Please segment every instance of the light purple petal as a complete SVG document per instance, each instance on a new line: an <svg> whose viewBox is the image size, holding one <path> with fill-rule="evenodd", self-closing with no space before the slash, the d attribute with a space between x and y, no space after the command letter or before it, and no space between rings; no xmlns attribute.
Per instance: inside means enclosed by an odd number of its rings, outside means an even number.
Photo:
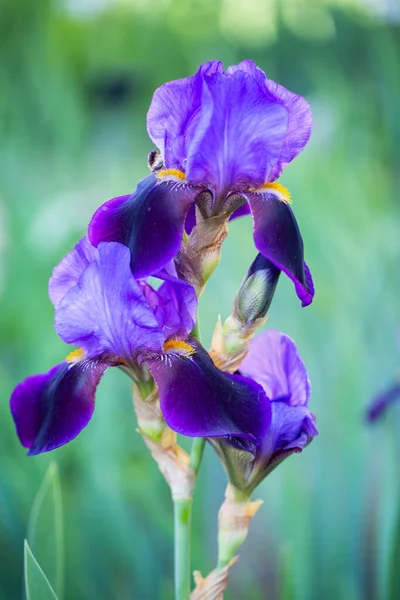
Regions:
<svg viewBox="0 0 400 600"><path fill-rule="evenodd" d="M272 169L278 160L287 130L288 116L287 110L280 104L269 100L254 78L240 70L229 76L218 73L204 77L202 92L201 109L187 129L185 145L187 160L186 176L189 182L195 184L209 184L222 197L232 188L239 189L243 186L258 187L267 181Z"/></svg>
<svg viewBox="0 0 400 600"><path fill-rule="evenodd" d="M233 74L237 70L243 71L253 76L262 88L269 99L282 105L288 112L288 124L284 142L280 154L279 159L274 166L269 176L269 180L273 181L281 175L283 168L297 156L303 149L307 143L311 134L312 126L312 115L310 107L308 103L302 96L294 94L282 86L267 78L264 72L259 68L250 60L246 60L233 67L231 67L226 71Z"/></svg>
<svg viewBox="0 0 400 600"><path fill-rule="evenodd" d="M76 245L70 253L65 256L59 264L54 268L52 276L49 282L49 295L52 302L55 307L57 306L63 297L78 281L83 272L94 259L97 251L91 244L87 236L85 236Z"/></svg>
<svg viewBox="0 0 400 600"><path fill-rule="evenodd" d="M293 282L298 296L304 307L312 302L314 294L314 287L309 269L305 266L303 242L297 222L289 205L283 202L273 193L254 192L246 194L250 204L253 216L253 228L254 240L256 248L279 269L286 273Z"/></svg>
<svg viewBox="0 0 400 600"><path fill-rule="evenodd" d="M262 464L264 469L272 463L286 457L295 452L300 452L318 433L314 423L314 418L305 405L291 405L284 401L276 401L271 403L272 412L271 423L268 431L257 449L256 458L256 470Z"/></svg>
<svg viewBox="0 0 400 600"><path fill-rule="evenodd" d="M294 341L286 335L276 330L271 329L263 332L251 341L249 352L243 361L240 368L242 375L250 377L262 385L267 396L272 400L280 398L287 398L290 406L306 406L311 393L311 387L306 368L298 353Z"/></svg>
<svg viewBox="0 0 400 600"><path fill-rule="evenodd" d="M155 91L147 116L147 128L150 137L160 150L163 157L166 168L177 168L185 171L185 162L186 156L182 155L185 133L191 119L200 108L203 76L223 72L222 62L216 61L211 61L203 64L193 76L166 83Z"/></svg>
<svg viewBox="0 0 400 600"><path fill-rule="evenodd" d="M192 285L164 271L157 274L157 276L165 280L157 291L148 284L141 281L142 290L156 318L160 328L166 338L182 339L186 339L192 330L196 322L197 308L198 303L196 293Z"/></svg>
<svg viewBox="0 0 400 600"><path fill-rule="evenodd" d="M161 331L151 308L143 295L141 288L132 275L130 267L130 253L128 248L120 243L100 243L98 250L98 256L83 273L77 285L66 294L57 308L55 315L55 327L58 334L65 342L81 347L89 358L96 358L104 355L123 358L126 362L136 358L143 351L160 351L165 337Z"/></svg>
<svg viewBox="0 0 400 600"><path fill-rule="evenodd" d="M65 444L75 438L88 423L94 410L95 390L108 365L95 361L84 360L73 364L65 362L59 364L46 373L32 376L26 379L15 388L10 401L11 410L18 436L23 446L29 449L28 455L33 455L52 450Z"/></svg>
<svg viewBox="0 0 400 600"><path fill-rule="evenodd" d="M159 392L161 409L168 425L174 430L181 434L194 437L218 437L228 435L234 435L254 440L264 436L270 421L270 411L269 402L260 386L252 380L239 376L226 374L216 368L209 355L196 340L189 338L188 342L196 351L190 356L185 356L179 353L168 353L147 362L148 367L156 382Z"/></svg>
<svg viewBox="0 0 400 600"><path fill-rule="evenodd" d="M89 225L89 237L93 245L97 247L100 242L118 242L130 247L132 258L132 270L135 277L146 277L153 274L174 258L178 251L182 240L186 215L188 209L193 202L199 190L182 182L167 180L159 180L155 175L150 175L140 182L134 194L115 198L105 203L95 212Z"/></svg>

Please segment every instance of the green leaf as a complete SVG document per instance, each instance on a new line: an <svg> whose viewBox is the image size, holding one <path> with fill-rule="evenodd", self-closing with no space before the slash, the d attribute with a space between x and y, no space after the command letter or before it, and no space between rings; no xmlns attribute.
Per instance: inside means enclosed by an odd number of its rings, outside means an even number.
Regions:
<svg viewBox="0 0 400 600"><path fill-rule="evenodd" d="M64 579L64 550L63 517L61 491L59 475L57 464L52 462L49 466L33 504L29 520L27 538L30 546L45 569L51 584L61 599L63 595Z"/></svg>
<svg viewBox="0 0 400 600"><path fill-rule="evenodd" d="M24 561L25 583L25 587L27 600L57 600L57 597L50 583L34 556L26 539L24 545Z"/></svg>

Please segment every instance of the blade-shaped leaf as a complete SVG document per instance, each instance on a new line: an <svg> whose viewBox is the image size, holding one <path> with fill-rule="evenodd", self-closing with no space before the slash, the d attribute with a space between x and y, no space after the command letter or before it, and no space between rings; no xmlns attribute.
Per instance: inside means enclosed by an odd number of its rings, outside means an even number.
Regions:
<svg viewBox="0 0 400 600"><path fill-rule="evenodd" d="M50 463L47 471L33 504L29 520L27 538L30 546L47 573L48 579L59 597L63 597L64 573L64 546L63 521L61 491L58 467L56 463Z"/></svg>
<svg viewBox="0 0 400 600"><path fill-rule="evenodd" d="M34 556L27 541L25 539L24 548L24 563L26 596L27 600L57 600L57 597L50 583Z"/></svg>

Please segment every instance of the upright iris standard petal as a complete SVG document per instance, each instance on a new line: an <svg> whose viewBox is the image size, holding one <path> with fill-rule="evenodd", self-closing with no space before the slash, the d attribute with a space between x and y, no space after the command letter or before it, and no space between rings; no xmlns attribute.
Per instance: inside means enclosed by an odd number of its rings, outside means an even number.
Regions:
<svg viewBox="0 0 400 600"><path fill-rule="evenodd" d="M251 192L246 194L252 210L254 225L254 241L257 249L278 268L287 274L294 283L297 294L304 307L313 301L314 290L311 275L304 261L303 241L294 215L289 205L281 201L273 192Z"/></svg>
<svg viewBox="0 0 400 600"><path fill-rule="evenodd" d="M108 365L94 361L85 360L72 364L65 362L59 364L46 373L29 377L17 386L12 394L10 402L11 410L19 438L23 446L29 449L28 455L33 455L52 450L74 439L88 423L94 410L95 390L104 372Z"/></svg>
<svg viewBox="0 0 400 600"><path fill-rule="evenodd" d="M186 134L187 178L190 183L199 184L207 183L221 196L225 196L232 188L240 189L244 186L259 186L268 180L271 171L279 157L287 128L288 116L287 111L279 104L268 99L254 78L243 72L239 71L229 77L219 74L204 78L202 92L201 111L194 117Z"/></svg>
<svg viewBox="0 0 400 600"><path fill-rule="evenodd" d="M278 160L273 167L269 175L269 181L274 181L281 175L283 168L297 156L303 149L307 143L310 137L312 128L312 115L310 107L308 103L303 97L291 92L281 85L266 77L265 73L250 60L245 60L238 64L227 69L227 73L234 73L238 70L249 74L257 81L270 101L278 103L286 109L288 113L288 124L285 137Z"/></svg>
<svg viewBox="0 0 400 600"><path fill-rule="evenodd" d="M195 339L189 339L187 344L160 357L146 362L156 382L159 392L161 409L168 425L177 432L187 436L214 437L233 435L254 440L261 438L266 432L270 419L270 409L269 402L260 386L252 380L239 376L226 374L216 368L208 354Z"/></svg>
<svg viewBox="0 0 400 600"><path fill-rule="evenodd" d="M174 281L167 281L162 284L158 291L158 303L155 309L155 315L158 319L166 338L170 337L186 339L192 330L196 322L197 302L197 298L194 288L189 284L183 281L178 280Z"/></svg>
<svg viewBox="0 0 400 600"><path fill-rule="evenodd" d="M84 236L78 243L69 254L65 256L63 260L54 268L52 276L49 282L49 296L55 308L61 300L71 287L75 286L83 272L95 258L97 251L91 244L87 236Z"/></svg>
<svg viewBox="0 0 400 600"><path fill-rule="evenodd" d="M272 400L281 398L287 399L292 406L307 405L311 392L311 387L306 368L298 353L296 346L290 337L276 330L271 329L262 333L251 341L249 352L242 362L240 371L245 375L254 379L263 387L268 397Z"/></svg>
<svg viewBox="0 0 400 600"><path fill-rule="evenodd" d="M89 237L92 244L97 247L100 242L119 242L130 248L132 257L131 262L133 274L138 278L152 275L167 264L178 252L182 239L186 214L190 206L193 202L199 190L179 180L159 180L153 173L140 182L134 194L115 198L105 203L95 212L89 225Z"/></svg>
<svg viewBox="0 0 400 600"><path fill-rule="evenodd" d="M59 336L66 342L83 348L88 358L97 358L103 356L115 356L129 361L135 359L142 350L157 352L161 350L165 337L161 331L151 308L143 295L141 288L132 275L130 267L130 253L128 248L118 243L99 244L98 255L85 271L77 284L64 297L55 312L55 328Z"/></svg>
<svg viewBox="0 0 400 600"><path fill-rule="evenodd" d="M154 94L147 117L147 129L151 138L161 151L167 168L185 170L185 157L183 153L186 131L193 117L201 106L203 77L223 72L222 62L216 61L211 61L203 64L193 76L165 83Z"/></svg>

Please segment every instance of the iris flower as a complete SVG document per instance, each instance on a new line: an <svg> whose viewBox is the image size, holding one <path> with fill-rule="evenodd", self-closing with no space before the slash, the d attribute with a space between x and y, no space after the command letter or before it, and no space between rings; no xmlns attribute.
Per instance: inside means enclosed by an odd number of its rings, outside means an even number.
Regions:
<svg viewBox="0 0 400 600"><path fill-rule="evenodd" d="M228 219L252 212L255 246L261 254L291 278L304 307L312 302L314 291L310 272L304 261L303 242L296 220L290 206L290 194L276 181L285 166L300 153L309 139L312 123L310 107L304 99L271 80L249 59L224 71L220 61L205 62L193 76L164 84L155 92L147 117L147 126L150 137L161 151L156 170L140 182L134 194L114 198L96 210L89 227L89 236L94 247L103 241L117 241L131 248L133 273L137 277L145 277L156 272L176 256L180 247L185 225L188 233L196 222L196 211L204 220L223 213Z"/></svg>
<svg viewBox="0 0 400 600"><path fill-rule="evenodd" d="M294 453L301 452L318 433L315 424L315 416L307 409L311 390L310 384L305 366L298 354L295 343L287 336L275 330L268 330L253 340L250 345L250 351L241 364L240 372L247 377L251 377L261 385L270 401L271 418L269 427L261 440L247 440L232 436L210 440L226 466L231 483L237 488L249 494L282 460Z"/></svg>
<svg viewBox="0 0 400 600"><path fill-rule="evenodd" d="M119 243L102 243L96 248L84 237L55 269L49 285L49 295L55 307L55 330L65 342L80 347L47 373L31 376L17 386L11 397L11 409L21 443L33 455L59 447L76 437L89 421L94 409L96 387L107 367L119 366L134 379L141 380L153 376L159 390L160 406L167 424L177 432L189 436L210 436L233 435L254 441L264 434L270 420L269 405L262 387L254 381L242 376L226 374L216 368L208 354L190 334L195 322L197 301L193 287L178 279L170 266L158 275L163 281L157 290L144 281L135 279L131 272L129 248Z"/></svg>

